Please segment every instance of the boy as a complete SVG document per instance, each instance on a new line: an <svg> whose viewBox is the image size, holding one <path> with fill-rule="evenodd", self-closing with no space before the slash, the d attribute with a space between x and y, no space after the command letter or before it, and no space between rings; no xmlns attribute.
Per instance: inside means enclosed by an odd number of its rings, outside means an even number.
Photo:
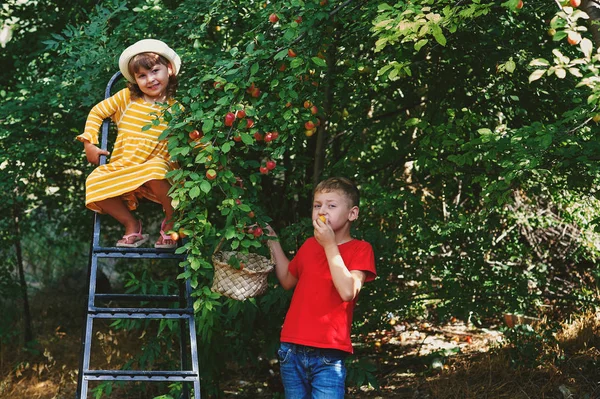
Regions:
<svg viewBox="0 0 600 399"><path fill-rule="evenodd" d="M351 223L357 219L359 212L359 192L355 185L347 178L335 177L320 182L314 189L312 214L314 235L302 245L293 259L289 261L278 241L270 239L269 244L276 264L276 276L284 289L295 289L281 332L281 345L278 352L282 379L286 399L335 399L344 397L346 371L344 363L345 357L353 352L350 336L353 312L357 297L364 283L376 277L373 249L368 242L351 238ZM268 225L267 229L269 236L277 236Z"/></svg>

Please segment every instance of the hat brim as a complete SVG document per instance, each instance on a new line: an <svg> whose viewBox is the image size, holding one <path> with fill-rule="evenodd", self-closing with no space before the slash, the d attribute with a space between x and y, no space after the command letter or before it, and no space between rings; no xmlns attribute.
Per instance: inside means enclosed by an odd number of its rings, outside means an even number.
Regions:
<svg viewBox="0 0 600 399"><path fill-rule="evenodd" d="M130 74L129 69L129 62L137 54L149 52L159 54L168 60L172 67L174 75L178 75L181 65L181 60L177 53L162 41L154 39L143 39L126 48L122 53L119 59L119 68L124 77L131 83L136 83L135 77Z"/></svg>

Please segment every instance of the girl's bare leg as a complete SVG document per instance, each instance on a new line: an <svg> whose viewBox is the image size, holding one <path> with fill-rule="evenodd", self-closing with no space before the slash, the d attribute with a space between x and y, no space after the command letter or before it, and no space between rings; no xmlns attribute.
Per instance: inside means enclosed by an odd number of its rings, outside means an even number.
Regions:
<svg viewBox="0 0 600 399"><path fill-rule="evenodd" d="M172 220L174 210L171 203L171 197L167 194L171 187L170 183L166 180L151 180L147 182L146 181L145 186L149 188L157 198L160 202L162 206L165 213L165 218L166 222L164 226L164 231L172 230L174 224ZM169 245L176 243L170 239L163 239L161 235L158 242Z"/></svg>
<svg viewBox="0 0 600 399"><path fill-rule="evenodd" d="M140 227L139 222L133 215L122 200L118 197L115 197L96 202L95 204L102 209L103 212L111 216L125 227L125 235L138 233Z"/></svg>

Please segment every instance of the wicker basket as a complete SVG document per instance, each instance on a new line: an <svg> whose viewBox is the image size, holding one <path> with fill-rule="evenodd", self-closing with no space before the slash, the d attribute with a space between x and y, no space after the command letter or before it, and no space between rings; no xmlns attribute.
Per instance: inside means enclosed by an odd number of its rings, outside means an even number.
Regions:
<svg viewBox="0 0 600 399"><path fill-rule="evenodd" d="M215 271L212 287L212 291L240 301L263 294L267 288L267 277L274 267L273 261L261 255L249 253L243 253L232 251L216 251L212 258ZM229 265L228 260L233 256L237 257L238 260L245 265L243 269L239 270Z"/></svg>

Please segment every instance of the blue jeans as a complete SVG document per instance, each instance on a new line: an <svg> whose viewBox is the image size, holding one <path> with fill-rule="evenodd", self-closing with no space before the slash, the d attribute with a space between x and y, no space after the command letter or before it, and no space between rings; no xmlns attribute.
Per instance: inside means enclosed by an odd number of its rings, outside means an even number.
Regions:
<svg viewBox="0 0 600 399"><path fill-rule="evenodd" d="M343 399L345 394L345 388L346 368L344 363L347 353L339 350L318 348L282 342L278 351L281 377L284 386L286 399Z"/></svg>

